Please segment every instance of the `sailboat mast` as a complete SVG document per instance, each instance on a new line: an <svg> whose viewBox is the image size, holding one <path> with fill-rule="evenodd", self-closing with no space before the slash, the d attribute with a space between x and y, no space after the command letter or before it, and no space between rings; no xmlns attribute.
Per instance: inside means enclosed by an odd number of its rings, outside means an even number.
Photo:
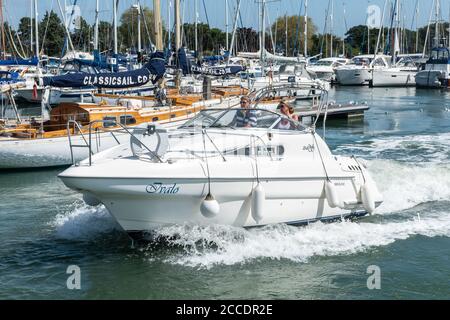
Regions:
<svg viewBox="0 0 450 320"><path fill-rule="evenodd" d="M169 52L171 49L171 34L172 30L171 21L171 16L172 2L169 0L167 15L168 23L168 29L167 27L168 33L168 46Z"/></svg>
<svg viewBox="0 0 450 320"><path fill-rule="evenodd" d="M94 38L94 50L98 50L99 40L99 0L96 0L96 4L95 19Z"/></svg>
<svg viewBox="0 0 450 320"><path fill-rule="evenodd" d="M226 47L228 51L229 45L229 22L228 5L228 0L225 0L225 18L226 36Z"/></svg>
<svg viewBox="0 0 450 320"><path fill-rule="evenodd" d="M308 55L308 0L305 0L305 7L304 26L304 53L305 59Z"/></svg>
<svg viewBox="0 0 450 320"><path fill-rule="evenodd" d="M419 7L419 2L420 1L416 0L417 2L415 15L416 15L415 21L416 19L416 36L415 51L417 54L418 50L419 35L418 28L418 23Z"/></svg>
<svg viewBox="0 0 450 320"><path fill-rule="evenodd" d="M334 0L331 0L331 7L330 24L330 57L333 57L333 35L334 21L333 17L334 13Z"/></svg>
<svg viewBox="0 0 450 320"><path fill-rule="evenodd" d="M194 13L195 21L194 25L195 33L195 51L197 55L198 53L198 0L194 0L195 14Z"/></svg>
<svg viewBox="0 0 450 320"><path fill-rule="evenodd" d="M435 21L435 46L438 47L439 45L440 40L439 27L439 20L440 4L440 0L436 0L436 4Z"/></svg>
<svg viewBox="0 0 450 320"><path fill-rule="evenodd" d="M35 24L35 35L36 41L35 39L36 49L36 57L38 57L38 59L40 55L39 44L39 36L38 19L38 13L37 0L34 0L34 6Z"/></svg>
<svg viewBox="0 0 450 320"><path fill-rule="evenodd" d="M175 0L175 6L174 4L175 14L175 47L177 51L181 48L181 27L180 4L180 0Z"/></svg>
<svg viewBox="0 0 450 320"><path fill-rule="evenodd" d="M114 32L114 54L117 55L118 53L118 47L117 22L117 4L116 0L113 0L113 20L114 28L113 26Z"/></svg>
<svg viewBox="0 0 450 320"><path fill-rule="evenodd" d="M260 51L260 57L262 68L262 74L264 77L265 71L264 73L265 53L265 0L262 0L261 7L261 37L260 44L261 42Z"/></svg>
<svg viewBox="0 0 450 320"><path fill-rule="evenodd" d="M162 28L161 13L161 9L160 0L154 0L154 9L153 7L154 15L154 26L155 40L156 50L160 50L159 51L163 50ZM170 33L170 28L169 31Z"/></svg>
<svg viewBox="0 0 450 320"><path fill-rule="evenodd" d="M5 34L4 27L3 10L3 2L4 1L0 0L0 18L1 28L2 46L2 59L5 59L6 57L6 49Z"/></svg>
<svg viewBox="0 0 450 320"><path fill-rule="evenodd" d="M288 55L288 18L286 13L285 18L285 39L286 41L285 46L286 46L285 53L286 58Z"/></svg>
<svg viewBox="0 0 450 320"><path fill-rule="evenodd" d="M34 40L33 27L33 4L34 0L30 0L30 55L32 55L33 49Z"/></svg>
<svg viewBox="0 0 450 320"><path fill-rule="evenodd" d="M228 61L229 61L233 53L233 50L235 39L237 28L239 17L240 8L241 0L238 0L235 16L234 21L233 31L231 41L230 47L228 48L229 52Z"/></svg>
<svg viewBox="0 0 450 320"><path fill-rule="evenodd" d="M137 29L137 35L138 39L137 52L139 52L142 50L141 35L141 7L140 2L141 1L137 0L137 15L138 13L137 20L137 24L138 22Z"/></svg>

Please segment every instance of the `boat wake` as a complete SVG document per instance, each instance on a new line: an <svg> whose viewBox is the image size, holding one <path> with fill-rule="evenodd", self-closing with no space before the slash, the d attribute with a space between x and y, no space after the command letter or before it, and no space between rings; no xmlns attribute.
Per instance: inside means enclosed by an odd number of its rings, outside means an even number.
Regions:
<svg viewBox="0 0 450 320"><path fill-rule="evenodd" d="M391 136L366 140L357 141L351 144L344 144L337 147L334 151L340 154L350 155L354 154L363 156L364 158L375 159L388 159L411 163L422 163L420 162L435 163L450 162L450 133L441 133L443 134L429 135Z"/></svg>
<svg viewBox="0 0 450 320"><path fill-rule="evenodd" d="M330 224L315 223L305 227L297 227L278 225L252 229L235 228L227 226L204 226L182 225L160 228L153 234L153 239L163 239L163 247L152 245L140 247L145 259L152 261L156 259L166 263L199 268L209 268L219 265L230 265L250 263L262 259L280 260L285 259L297 262L306 262L314 256L324 256L347 255L367 251L418 235L430 237L443 236L450 237L450 210L448 210L450 198L450 164L440 165L435 163L409 164L393 160L368 160L367 165L382 193L385 201L373 217L352 222L347 221ZM78 202L74 209L61 213L51 223L60 239L83 241L93 240L121 229L103 206L92 208Z"/></svg>
<svg viewBox="0 0 450 320"><path fill-rule="evenodd" d="M120 227L110 215L104 206L90 207L83 203L77 202L73 204L72 208L56 216L53 221L50 222L50 226L55 227L56 235L57 239L70 240L89 241L103 234L106 234L116 230L120 230Z"/></svg>
<svg viewBox="0 0 450 320"><path fill-rule="evenodd" d="M382 205L376 211L377 214L386 214L400 211L412 208L418 205L429 202L450 200L450 163L446 164L436 164L432 163L418 164L407 164L392 160L372 160L368 162L368 168L372 175L380 191L383 195L384 201Z"/></svg>
<svg viewBox="0 0 450 320"><path fill-rule="evenodd" d="M198 226L174 226L161 229L157 231L161 236L170 237L169 243L174 246L183 248L182 252L174 254L164 259L166 263L191 267L209 269L218 265L232 265L249 263L263 259L278 260L287 260L304 263L313 257L324 256L348 255L367 251L418 235L429 237L444 236L450 236L450 214L441 212L418 219L410 215L408 219L400 222L362 222L358 223L345 221L331 224L315 223L305 227L295 227L283 225L270 226L247 230L223 226L202 227Z"/></svg>

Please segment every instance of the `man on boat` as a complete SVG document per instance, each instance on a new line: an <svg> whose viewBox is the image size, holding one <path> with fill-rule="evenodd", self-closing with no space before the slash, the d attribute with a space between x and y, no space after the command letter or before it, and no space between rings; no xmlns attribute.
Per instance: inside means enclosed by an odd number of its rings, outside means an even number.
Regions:
<svg viewBox="0 0 450 320"><path fill-rule="evenodd" d="M250 108L251 106L251 101L249 97L247 96L243 96L242 98L241 96L240 104L242 109L237 112L236 119L236 127L244 127L249 128L258 126L257 125L257 115L256 110Z"/></svg>

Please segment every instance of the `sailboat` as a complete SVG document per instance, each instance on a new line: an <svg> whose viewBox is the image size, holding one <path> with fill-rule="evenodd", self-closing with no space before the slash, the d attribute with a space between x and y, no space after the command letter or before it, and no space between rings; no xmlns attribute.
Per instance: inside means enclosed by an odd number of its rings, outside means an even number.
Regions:
<svg viewBox="0 0 450 320"><path fill-rule="evenodd" d="M371 86L376 87L400 87L415 86L416 84L415 78L418 71L418 67L411 57L407 55L400 56L400 50L399 35L400 23L399 14L400 0L396 0L395 5L395 9L393 13L396 25L394 27L394 52L390 66L386 68L382 68L373 70Z"/></svg>

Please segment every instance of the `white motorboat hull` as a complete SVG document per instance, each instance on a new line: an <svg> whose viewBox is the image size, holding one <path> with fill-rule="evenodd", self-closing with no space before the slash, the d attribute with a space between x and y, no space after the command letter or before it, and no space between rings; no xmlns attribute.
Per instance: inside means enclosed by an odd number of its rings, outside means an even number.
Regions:
<svg viewBox="0 0 450 320"><path fill-rule="evenodd" d="M372 79L372 70L367 68L364 69L360 68L350 68L346 69L336 69L335 73L336 75L336 81L341 85L356 85L354 86L368 85Z"/></svg>
<svg viewBox="0 0 450 320"><path fill-rule="evenodd" d="M417 71L397 70L382 69L378 69L373 71L372 85L374 87L401 87L416 86L416 82L415 78Z"/></svg>
<svg viewBox="0 0 450 320"><path fill-rule="evenodd" d="M93 167L83 166L69 168L59 176L68 187L81 192L91 199L103 204L124 230L131 233L153 230L162 226L189 223L202 225L219 224L240 227L251 227L277 223L298 224L320 220L326 220L355 215L363 215L367 213L362 204L359 187L363 182L361 171L337 173L330 178L342 200L343 206L331 208L328 202L325 187L327 179L321 167L305 163L286 162L281 165L285 168L281 171L279 163L268 160L259 163L261 173L260 180L265 193L263 220L256 222L252 215L252 192L256 185L254 164L252 160L238 158L219 163L210 163L210 172L223 172L211 178L211 191L220 206L220 213L211 219L202 215L200 207L208 192L208 181L205 175L206 168L198 162L179 164L153 164L147 167L133 168L128 165L122 177L111 177L109 164L98 160L95 165L95 174ZM349 163L356 168L356 162L349 158L340 158L342 168L347 168ZM383 197L377 193L376 200L378 206L381 202ZM366 179L372 181L363 167ZM233 168L231 177L229 168ZM126 159L121 167L126 166ZM117 148L128 148L124 146Z"/></svg>

